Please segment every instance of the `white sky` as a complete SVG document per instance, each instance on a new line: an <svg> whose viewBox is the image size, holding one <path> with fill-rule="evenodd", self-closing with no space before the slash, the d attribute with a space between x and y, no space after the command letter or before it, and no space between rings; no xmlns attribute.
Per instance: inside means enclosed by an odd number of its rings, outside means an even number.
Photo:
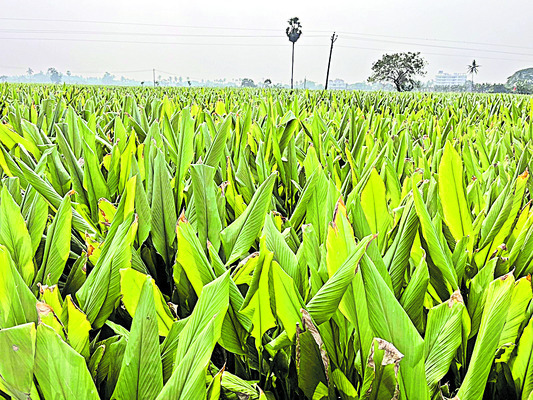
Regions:
<svg viewBox="0 0 533 400"><path fill-rule="evenodd" d="M274 0L257 2L244 0L209 1L131 0L19 0L0 0L0 74L22 74L29 66L37 72L53 66L63 73L69 69L74 74L101 76L105 71L138 79L151 80L153 67L164 77L169 73L197 80L250 77L256 80L271 78L273 82L289 83L291 48L284 32L289 17L298 16L303 26L303 35L296 45L295 80L324 81L331 33L334 29L340 34L334 49L330 78L341 78L349 82L364 81L369 76L371 64L385 52L402 51L420 51L429 63L427 79L432 79L439 70L450 72L464 72L474 57L481 66L476 82L503 82L516 70L533 66L533 25L531 21L533 2L525 0L449 0L445 1L425 0L351 0L324 1ZM84 22L67 22L72 20L142 23L147 25ZM44 19L49 21L22 21L8 18ZM181 28L176 26L210 27L205 29ZM220 35L246 36L242 37L216 37ZM125 41L153 43L116 43ZM216 29L212 27L239 28L235 29ZM179 35L213 35L183 37Z"/></svg>

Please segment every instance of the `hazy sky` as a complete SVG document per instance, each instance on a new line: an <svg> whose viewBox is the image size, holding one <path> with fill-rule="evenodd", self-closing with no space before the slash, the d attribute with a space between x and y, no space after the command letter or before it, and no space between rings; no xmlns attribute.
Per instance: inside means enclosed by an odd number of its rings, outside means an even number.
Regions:
<svg viewBox="0 0 533 400"><path fill-rule="evenodd" d="M256 80L271 78L273 82L289 82L291 46L284 32L289 17L298 16L303 26L303 35L296 45L295 80L307 79L321 82L325 79L330 35L335 30L340 34L334 49L330 77L343 79L349 82L363 81L369 76L371 64L384 52L399 51L420 51L429 63L427 78L432 79L439 70L450 72L463 72L474 57L481 66L476 82L503 82L516 70L533 66L533 25L531 21L533 2L525 0L450 0L444 1L422 0L351 0L317 1L273 0L257 2L249 0L205 1L135 0L28 0L24 1L0 0L0 75L22 73L30 66L37 72L53 66L62 72L69 70L74 74L101 76L105 71L138 79L151 80L153 67L165 78L169 74L196 79L209 79L250 77ZM42 20L17 20L13 18L38 19Z"/></svg>

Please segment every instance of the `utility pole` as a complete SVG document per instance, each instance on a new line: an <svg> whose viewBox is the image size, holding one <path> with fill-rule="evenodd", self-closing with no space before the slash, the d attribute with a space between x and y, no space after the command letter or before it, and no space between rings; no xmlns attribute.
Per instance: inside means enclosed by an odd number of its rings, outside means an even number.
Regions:
<svg viewBox="0 0 533 400"><path fill-rule="evenodd" d="M306 89L306 77L304 77L304 89Z"/></svg>
<svg viewBox="0 0 533 400"><path fill-rule="evenodd" d="M153 70L153 83L154 87L156 86L155 71L155 67Z"/></svg>
<svg viewBox="0 0 533 400"><path fill-rule="evenodd" d="M292 42L292 55L291 72L291 91L293 88L293 81L294 63L294 48L295 42Z"/></svg>
<svg viewBox="0 0 533 400"><path fill-rule="evenodd" d="M331 44L329 56L327 71L325 86L325 90L329 89L328 88L328 84L330 68L332 53L334 41L335 42L339 36L334 32L331 37Z"/></svg>

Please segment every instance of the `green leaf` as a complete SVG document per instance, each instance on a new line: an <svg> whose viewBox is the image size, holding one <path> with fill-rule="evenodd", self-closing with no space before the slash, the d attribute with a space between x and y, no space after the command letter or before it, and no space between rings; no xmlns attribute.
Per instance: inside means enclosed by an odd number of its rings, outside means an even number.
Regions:
<svg viewBox="0 0 533 400"><path fill-rule="evenodd" d="M63 305L63 310L61 314L61 320L65 328L68 342L76 351L87 359L88 359L90 354L89 341L89 333L91 329L91 326L86 316L74 303L71 296L68 294Z"/></svg>
<svg viewBox="0 0 533 400"><path fill-rule="evenodd" d="M404 355L402 367L399 374L400 390L408 398L429 399L429 392L425 381L424 362L424 343L418 332L408 316L396 299L393 293L372 263L362 262L361 266L369 313L370 324L375 336L381 338L390 343Z"/></svg>
<svg viewBox="0 0 533 400"><path fill-rule="evenodd" d="M266 243L266 247L274 253L274 258L288 275L293 279L298 288L304 279L300 277L298 269L298 261L295 255L275 225L273 219L272 214L267 214L262 232L265 234Z"/></svg>
<svg viewBox="0 0 533 400"><path fill-rule="evenodd" d="M190 110L186 108L182 110L180 117L181 125L177 133L176 134L177 158L176 162L175 187L178 196L176 204L179 207L181 203L181 198L183 194L182 188L184 187L184 180L194 155L194 126L195 122L191 115ZM165 130L165 134L169 131Z"/></svg>
<svg viewBox="0 0 533 400"><path fill-rule="evenodd" d="M4 387L8 394L16 399L25 400L29 398L32 390L33 382L34 363L35 351L36 331L34 322L0 330L0 352L2 356L0 363L0 387Z"/></svg>
<svg viewBox="0 0 533 400"><path fill-rule="evenodd" d="M413 196L416 209L420 222L421 231L427 243L429 253L433 262L444 278L447 285L449 294L458 289L458 283L455 269L452 263L450 254L444 247L432 222L426 207L418 190L415 182L413 179Z"/></svg>
<svg viewBox="0 0 533 400"><path fill-rule="evenodd" d="M40 177L22 161L17 160L23 175L31 186L44 197L49 204L56 209L58 209L62 200L61 196L55 191L51 185ZM74 209L72 210L73 216L72 224L75 229L82 233L96 234L96 230L92 223L86 219Z"/></svg>
<svg viewBox="0 0 533 400"><path fill-rule="evenodd" d="M176 283L179 277L178 272L181 266L185 273L196 294L199 295L202 290L203 286L215 279L216 276L208 260L203 246L196 234L196 232L191 223L182 216L178 221L177 230L176 228L178 250L176 258L177 263L174 267L174 279Z"/></svg>
<svg viewBox="0 0 533 400"><path fill-rule="evenodd" d="M312 398L319 383L328 385L328 379L326 375L328 366L328 360L326 355L323 359L320 346L314 338L314 335L319 335L318 331L311 321L310 327L304 326L305 331L297 333L296 340L296 358L298 378L298 386L308 398Z"/></svg>
<svg viewBox="0 0 533 400"><path fill-rule="evenodd" d="M297 291L293 280L280 266L277 262L272 262L271 267L274 292L274 298L276 305L276 315L283 325L290 339L292 339L296 332L296 325L301 324L300 311L303 305L300 297Z"/></svg>
<svg viewBox="0 0 533 400"><path fill-rule="evenodd" d="M199 239L205 252L207 249L207 245L208 239L218 252L220 246L220 233L222 229L222 224L217 207L216 192L214 181L215 169L206 165L199 164L191 166L191 176L194 194L194 198L196 214L196 225Z"/></svg>
<svg viewBox="0 0 533 400"><path fill-rule="evenodd" d="M384 255L383 260L389 272L396 297L398 297L404 284L405 276L405 272L409 264L409 260L411 251L419 226L416 211L413 202L409 201L402 213L397 232L392 243Z"/></svg>
<svg viewBox="0 0 533 400"><path fill-rule="evenodd" d="M377 242L379 249L386 235L391 222L391 219L388 210L386 196L386 190L384 182L376 170L372 169L370 176L361 194L361 203L372 234L378 234Z"/></svg>
<svg viewBox="0 0 533 400"><path fill-rule="evenodd" d="M26 193L25 198L25 203L28 193L33 193L31 203L28 208L26 218L27 228L31 238L33 255L35 254L41 242L43 235L43 233L46 227L48 219L48 205L44 198L31 187Z"/></svg>
<svg viewBox="0 0 533 400"><path fill-rule="evenodd" d="M229 303L229 272L204 287L194 310L180 334L176 354L174 372L157 398L159 400L171 399L175 400L179 399L202 398L206 397L205 369L210 359L212 351L221 334L222 325Z"/></svg>
<svg viewBox="0 0 533 400"><path fill-rule="evenodd" d="M509 310L499 340L498 347L511 346L504 354L499 356L499 361L503 361L507 362L510 356L516 342L521 326L528 315L527 310L533 295L531 282L527 277L518 280L515 284Z"/></svg>
<svg viewBox="0 0 533 400"><path fill-rule="evenodd" d="M206 153L204 160L204 164L212 167L217 168L224 155L225 147L226 149L227 138L230 132L233 121L232 115L228 115L220 126L212 143L210 147Z"/></svg>
<svg viewBox="0 0 533 400"><path fill-rule="evenodd" d="M409 316L417 328L419 332L422 332L424 327L424 300L426 295L429 279L429 275L427 265L424 258L422 258L419 264L416 268L410 280L401 297L400 302L405 311Z"/></svg>
<svg viewBox="0 0 533 400"><path fill-rule="evenodd" d="M515 281L512 275L506 275L495 280L489 285L480 327L466 375L462 383L459 391L457 397L462 400L478 400L482 399L491 367L494 359L503 327L505 322L512 296Z"/></svg>
<svg viewBox="0 0 533 400"><path fill-rule="evenodd" d="M347 288L352 282L360 261L372 237L368 236L359 242L354 251L320 289L317 293L308 303L306 307L316 324L320 325L330 319L337 310Z"/></svg>
<svg viewBox="0 0 533 400"><path fill-rule="evenodd" d="M46 241L41 267L38 272L35 281L47 285L52 285L57 284L62 274L70 252L70 238L71 232L72 210L69 196L67 195L63 200L52 223L49 227L47 232Z"/></svg>
<svg viewBox="0 0 533 400"><path fill-rule="evenodd" d="M87 193L92 220L96 221L98 217L98 201L102 198L109 199L109 191L105 180L102 174L97 156L92 148L87 144L86 140L82 139L84 162L83 186ZM93 135L90 131L88 134Z"/></svg>
<svg viewBox="0 0 533 400"><path fill-rule="evenodd" d="M36 159L40 159L41 153L35 143L21 136L9 128L9 125L0 122L0 140L7 148L11 149L17 145L21 145L31 153Z"/></svg>
<svg viewBox="0 0 533 400"><path fill-rule="evenodd" d="M444 219L452 234L455 240L458 241L466 236L472 236L473 232L471 214L467 202L464 187L464 182L463 169L461 157L453 147L449 141L446 141L443 154L439 166L438 173L439 195L444 215Z"/></svg>
<svg viewBox="0 0 533 400"><path fill-rule="evenodd" d="M120 298L120 269L126 268L130 266L131 258L131 245L134 239L137 227L137 222L132 214L118 227L115 235L111 237L108 236L106 242L109 241L108 247L106 252L101 254L97 263L85 282L76 295L82 309L86 314L94 329L100 328L118 305Z"/></svg>
<svg viewBox="0 0 533 400"><path fill-rule="evenodd" d="M528 399L529 394L533 391L533 319L530 320L523 332L519 342L516 356L511 361L510 366L516 389L518 394L521 399Z"/></svg>
<svg viewBox="0 0 533 400"><path fill-rule="evenodd" d="M273 173L267 178L254 194L249 204L244 212L230 225L221 232L221 239L227 259L226 265L230 265L248 252L255 241L260 232L269 208L275 181L278 173Z"/></svg>
<svg viewBox="0 0 533 400"><path fill-rule="evenodd" d="M424 341L426 357L425 366L427 383L432 387L435 387L448 371L457 351L463 340L462 335L462 329L463 317L466 312L460 292L456 291L448 301L437 306L429 310L428 319Z"/></svg>
<svg viewBox="0 0 533 400"><path fill-rule="evenodd" d="M99 398L95 385L89 372L86 365L85 359L60 338L60 336L51 328L43 324L39 324L37 328L35 360L35 377L43 394L45 399L59 399L63 400L80 399L93 399L98 400Z"/></svg>
<svg viewBox="0 0 533 400"><path fill-rule="evenodd" d="M36 307L37 300L23 280L18 271L15 267L7 250L4 246L0 246L0 329L3 329L30 322L37 322L38 317Z"/></svg>
<svg viewBox="0 0 533 400"><path fill-rule="evenodd" d="M146 284L147 276L131 268L120 269L120 281L122 301L127 310L132 317L136 315L140 300L141 292ZM153 289L153 302L157 319L159 336L167 336L174 322L174 319L165 301L161 292L154 281L151 285Z"/></svg>
<svg viewBox="0 0 533 400"><path fill-rule="evenodd" d="M170 176L162 153L158 152L154 162L154 177L152 199L152 241L156 250L163 258L168 267L170 264L174 254L173 245L176 235L175 229L177 220L174 198L170 184Z"/></svg>
<svg viewBox="0 0 533 400"><path fill-rule="evenodd" d="M276 321L272 312L271 303L271 299L269 287L269 273L272 263L273 254L262 246L259 257L254 270L252 280L244 302L239 312L251 319L253 326L251 334L255 340L255 344L260 352L263 346L263 336L267 330L276 326Z"/></svg>
<svg viewBox="0 0 533 400"><path fill-rule="evenodd" d="M162 364L159 349L158 325L151 277L146 277L143 284L134 317L120 372L112 399L155 399L163 387Z"/></svg>
<svg viewBox="0 0 533 400"><path fill-rule="evenodd" d="M361 389L362 399L389 399L397 398L399 394L398 371L404 355L397 350L394 345L382 339L374 339L371 348L366 367L363 385Z"/></svg>
<svg viewBox="0 0 533 400"><path fill-rule="evenodd" d="M31 239L23 217L22 216L18 205L13 199L6 186L3 186L1 192L0 215L0 244L4 245L10 253L14 263L22 277L27 285L31 285L35 274L35 270L33 262L32 245Z"/></svg>

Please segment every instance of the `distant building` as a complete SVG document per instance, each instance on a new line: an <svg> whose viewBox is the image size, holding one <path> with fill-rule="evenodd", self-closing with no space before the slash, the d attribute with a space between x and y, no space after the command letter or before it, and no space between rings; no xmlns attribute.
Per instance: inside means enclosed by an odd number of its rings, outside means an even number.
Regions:
<svg viewBox="0 0 533 400"><path fill-rule="evenodd" d="M337 79L333 80L329 80L328 83L328 89L335 90L345 90L347 89L347 85L345 81L341 79Z"/></svg>
<svg viewBox="0 0 533 400"><path fill-rule="evenodd" d="M439 71L435 78L434 86L456 86L465 85L467 78L467 73L446 73L442 71Z"/></svg>

